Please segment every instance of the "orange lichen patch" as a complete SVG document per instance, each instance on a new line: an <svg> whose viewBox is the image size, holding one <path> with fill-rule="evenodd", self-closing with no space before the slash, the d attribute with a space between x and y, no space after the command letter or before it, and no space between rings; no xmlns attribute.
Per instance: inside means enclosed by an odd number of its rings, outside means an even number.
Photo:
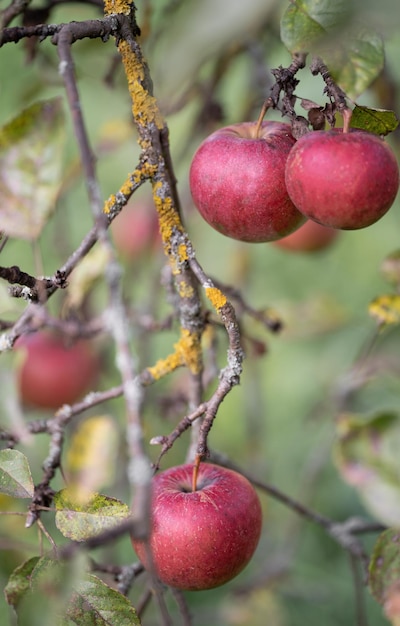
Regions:
<svg viewBox="0 0 400 626"><path fill-rule="evenodd" d="M115 194L111 194L107 200L105 202L103 207L103 211L105 214L109 214L110 213L112 208L116 205L116 198Z"/></svg>
<svg viewBox="0 0 400 626"><path fill-rule="evenodd" d="M193 333L187 329L182 328L181 331L181 336L179 340L174 346L175 352L169 355L164 359L160 359L154 366L147 368L154 380L158 380L169 373L181 366L186 365L192 373L197 374L201 372L202 368L201 333Z"/></svg>
<svg viewBox="0 0 400 626"><path fill-rule="evenodd" d="M158 108L156 98L150 94L148 90L144 88L145 75L145 71L143 63L132 50L130 44L125 41L121 41L118 46L123 62L128 83L128 87L132 102L132 111L135 121L143 126L147 126L153 122L161 130L164 126L164 120Z"/></svg>
<svg viewBox="0 0 400 626"><path fill-rule="evenodd" d="M153 196L155 207L159 217L160 231L163 242L167 243L171 236L174 228L181 232L184 231L178 213L175 209L171 198L167 197L164 199L159 196L158 192L162 186L162 182L158 182L153 185Z"/></svg>
<svg viewBox="0 0 400 626"><path fill-rule="evenodd" d="M105 15L114 14L112 13L118 14L122 14L129 15L131 12L133 3L132 0L104 0L104 11Z"/></svg>
<svg viewBox="0 0 400 626"><path fill-rule="evenodd" d="M184 243L183 243L179 245L178 249L178 253L179 261L182 262L187 261L189 257L188 254L187 245Z"/></svg>
<svg viewBox="0 0 400 626"><path fill-rule="evenodd" d="M165 359L159 359L154 366L148 367L147 370L153 378L154 380L158 380L170 373L179 367L185 365L181 354L174 352L166 357Z"/></svg>
<svg viewBox="0 0 400 626"><path fill-rule="evenodd" d="M222 291L215 287L206 287L205 290L206 297L207 297L218 313L227 302L227 298Z"/></svg>
<svg viewBox="0 0 400 626"><path fill-rule="evenodd" d="M194 333L184 328L181 331L181 337L179 341L174 347L177 351L182 353L185 363L191 372L195 374L200 373L202 369L201 333Z"/></svg>

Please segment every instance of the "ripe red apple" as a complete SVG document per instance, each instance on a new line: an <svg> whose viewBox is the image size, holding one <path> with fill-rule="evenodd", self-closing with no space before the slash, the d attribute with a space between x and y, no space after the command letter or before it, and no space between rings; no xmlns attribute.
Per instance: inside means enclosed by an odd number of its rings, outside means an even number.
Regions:
<svg viewBox="0 0 400 626"><path fill-rule="evenodd" d="M285 180L288 192L296 207L306 216L326 226L341 229L360 229L373 224L385 214L394 202L399 186L399 171L396 159L389 146L379 137L371 133L354 129L344 134L340 128L328 131L317 131L308 133L299 139L291 151L287 160Z"/></svg>
<svg viewBox="0 0 400 626"><path fill-rule="evenodd" d="M64 404L71 404L79 400L95 381L99 370L99 358L86 341L80 341L68 346L63 341L60 336L49 332L40 331L20 338L16 343L16 348L22 352L21 359L18 364L17 381L20 396L24 404L32 407L55 410Z"/></svg>
<svg viewBox="0 0 400 626"><path fill-rule="evenodd" d="M161 581L172 587L187 590L202 590L214 588L234 578L248 564L257 546L262 526L262 513L259 498L249 481L236 472L208 463L201 463L199 470L196 491L192 491L193 465L189 464L171 468L156 475L153 480L152 505L152 525L150 544L154 565ZM132 542L139 558L146 567L147 561L145 544L132 538Z"/></svg>
<svg viewBox="0 0 400 626"><path fill-rule="evenodd" d="M272 242L275 246L289 251L309 253L323 250L331 246L336 239L339 233L337 229L330 228L322 225L312 220L307 220L302 226L292 233L282 239Z"/></svg>
<svg viewBox="0 0 400 626"><path fill-rule="evenodd" d="M134 260L146 252L151 252L161 241L159 230L157 214L155 209L151 202L138 201L127 205L114 220L111 225L111 231L117 250L128 260Z"/></svg>
<svg viewBox="0 0 400 626"><path fill-rule="evenodd" d="M218 231L229 237L248 242L263 242L275 240L289 234L304 222L304 218L294 206L287 193L284 177L285 166L288 155L295 142L290 125L272 121L266 121L261 125L259 136L256 135L257 126L255 122L243 122L219 129L206 138L195 153L190 167L189 182L194 203L205 220Z"/></svg>

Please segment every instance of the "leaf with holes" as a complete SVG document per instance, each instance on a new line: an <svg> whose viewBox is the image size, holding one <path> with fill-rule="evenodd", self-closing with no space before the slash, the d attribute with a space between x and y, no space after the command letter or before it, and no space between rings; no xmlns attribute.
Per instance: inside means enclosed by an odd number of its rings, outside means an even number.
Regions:
<svg viewBox="0 0 400 626"><path fill-rule="evenodd" d="M64 121L61 98L56 98L33 104L0 129L0 221L2 230L12 237L34 240L38 238L49 217L54 210L61 182L64 140L65 136Z"/></svg>
<svg viewBox="0 0 400 626"><path fill-rule="evenodd" d="M5 449L0 452L0 492L16 498L31 498L34 493L34 487L28 461L24 454L17 450Z"/></svg>

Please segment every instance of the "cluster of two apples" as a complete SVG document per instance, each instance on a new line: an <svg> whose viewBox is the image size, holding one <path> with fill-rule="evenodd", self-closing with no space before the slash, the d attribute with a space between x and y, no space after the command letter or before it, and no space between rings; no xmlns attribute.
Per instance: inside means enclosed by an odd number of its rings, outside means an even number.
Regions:
<svg viewBox="0 0 400 626"><path fill-rule="evenodd" d="M291 132L291 125L282 122L266 121L258 128L255 122L238 123L218 130L205 139L195 154L190 168L190 186L194 203L205 220L218 231L229 237L248 242L283 242L288 235L304 229L321 229L320 241L330 241L337 230L352 230L367 227L379 220L388 210L393 203L399 187L399 171L396 159L389 146L377 135L362 130L350 129L347 133L340 129L309 132L296 141Z"/></svg>

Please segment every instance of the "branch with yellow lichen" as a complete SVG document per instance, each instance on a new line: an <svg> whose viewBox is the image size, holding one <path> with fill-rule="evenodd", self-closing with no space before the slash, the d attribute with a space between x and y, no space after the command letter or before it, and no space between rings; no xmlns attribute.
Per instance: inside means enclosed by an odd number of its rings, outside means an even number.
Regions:
<svg viewBox="0 0 400 626"><path fill-rule="evenodd" d="M231 387L239 382L243 355L239 340L240 334L234 310L221 290L214 286L196 261L193 247L182 225L179 203L169 150L167 126L159 110L156 99L153 94L149 72L136 36L139 31L136 25L134 4L126 0L105 0L105 15L115 15L120 21L121 26L117 45L125 71L132 104L132 113L139 137L138 142L142 150L141 162L146 163L148 176L151 180L154 204L158 214L160 230L164 248L171 270L177 296L177 310L181 327L181 335L174 352L147 369L152 378L158 379L181 366L186 366L196 380L195 393L189 402L193 408L202 402L202 390L199 382L203 368L203 359L201 339L205 326L199 289L199 284L203 287L207 298L225 325L229 337L228 364L223 371L217 391L209 402L203 425L196 433L198 462L207 454L206 440L219 404Z"/></svg>

